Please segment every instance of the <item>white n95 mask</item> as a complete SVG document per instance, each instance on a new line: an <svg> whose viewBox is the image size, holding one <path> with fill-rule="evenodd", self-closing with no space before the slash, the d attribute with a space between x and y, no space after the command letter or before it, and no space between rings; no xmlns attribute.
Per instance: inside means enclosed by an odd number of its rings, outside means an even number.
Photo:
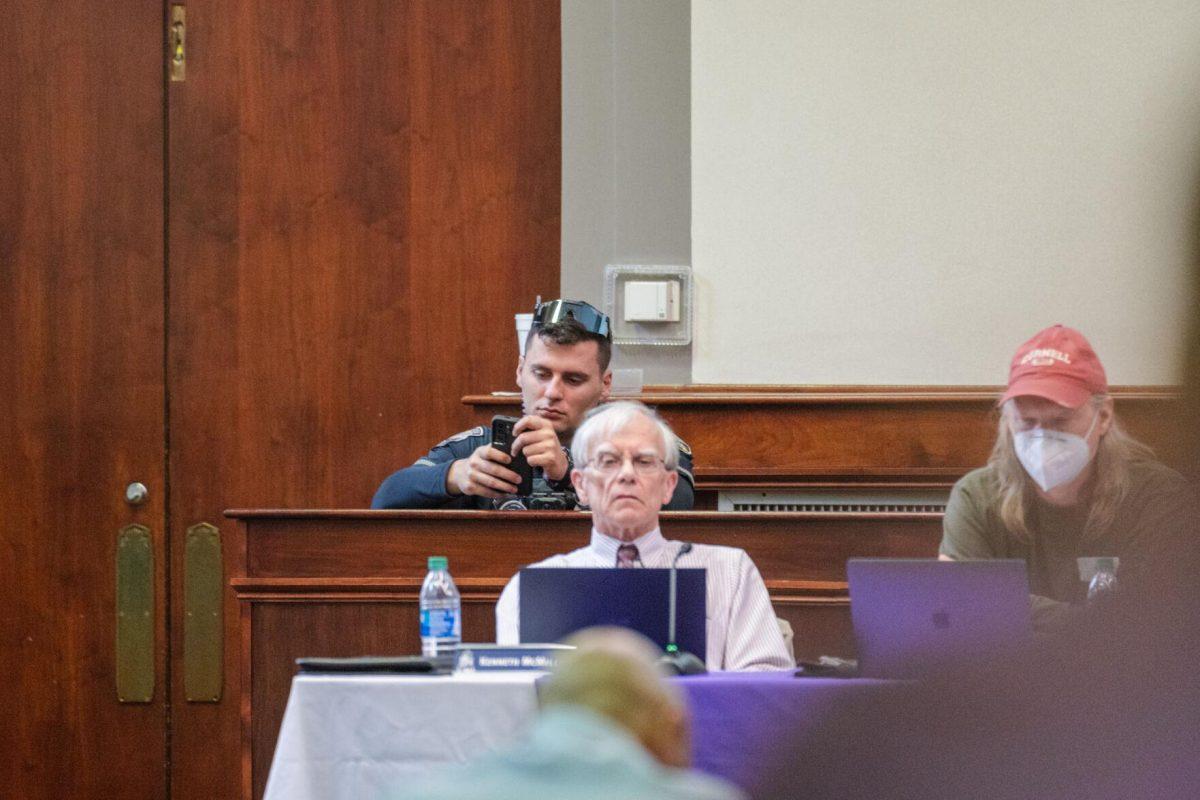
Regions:
<svg viewBox="0 0 1200 800"><path fill-rule="evenodd" d="M1027 431L1013 431L1014 448L1019 461L1032 480L1046 492L1075 479L1089 463L1092 455L1087 441L1098 419L1097 412L1085 436L1038 427Z"/></svg>

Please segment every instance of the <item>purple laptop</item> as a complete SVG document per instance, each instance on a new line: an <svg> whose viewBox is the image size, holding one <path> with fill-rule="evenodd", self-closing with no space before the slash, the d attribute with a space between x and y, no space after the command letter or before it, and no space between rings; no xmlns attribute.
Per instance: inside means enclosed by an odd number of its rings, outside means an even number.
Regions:
<svg viewBox="0 0 1200 800"><path fill-rule="evenodd" d="M1030 643L1031 632L1027 570L1024 560L939 561L932 559L850 559L847 563L851 610L861 676L880 678L920 678L933 672L1010 657Z"/></svg>

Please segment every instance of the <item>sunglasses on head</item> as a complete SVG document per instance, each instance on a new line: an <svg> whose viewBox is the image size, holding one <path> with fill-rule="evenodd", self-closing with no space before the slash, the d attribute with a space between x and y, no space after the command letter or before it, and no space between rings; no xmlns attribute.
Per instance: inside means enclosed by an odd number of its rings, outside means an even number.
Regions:
<svg viewBox="0 0 1200 800"><path fill-rule="evenodd" d="M535 329L545 325L573 319L589 332L611 340L612 333L609 317L586 302L559 299L543 303L539 301L534 311L532 324Z"/></svg>

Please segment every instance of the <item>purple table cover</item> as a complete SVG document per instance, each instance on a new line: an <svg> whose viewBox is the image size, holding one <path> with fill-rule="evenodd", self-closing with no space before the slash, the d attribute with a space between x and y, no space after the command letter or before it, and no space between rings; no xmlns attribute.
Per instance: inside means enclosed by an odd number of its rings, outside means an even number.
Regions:
<svg viewBox="0 0 1200 800"><path fill-rule="evenodd" d="M872 697L895 687L893 682L864 679L794 677L791 672L715 673L675 679L687 698L692 716L693 765L700 770L726 779L746 790L753 790L765 771L787 768L787 749L804 736L820 735L820 721L833 707L849 702L869 704Z"/></svg>

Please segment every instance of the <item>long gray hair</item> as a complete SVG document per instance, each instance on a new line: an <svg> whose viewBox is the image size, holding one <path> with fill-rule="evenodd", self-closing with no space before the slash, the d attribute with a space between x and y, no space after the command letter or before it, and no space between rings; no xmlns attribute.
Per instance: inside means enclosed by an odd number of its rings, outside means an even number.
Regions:
<svg viewBox="0 0 1200 800"><path fill-rule="evenodd" d="M1099 440L1094 457L1095 476L1091 494L1091 503L1084 530L1085 536L1101 533L1109 528L1130 486L1130 464L1155 460L1153 451L1123 430L1114 413L1109 429ZM1006 528L1024 542L1029 543L1032 537L1027 520L1029 508L1036 495L1033 481L1029 478L1016 455L1007 403L1000 409L997 438L987 463L994 468L999 490L999 516ZM1097 414L1109 397L1102 394L1092 396L1090 403Z"/></svg>

